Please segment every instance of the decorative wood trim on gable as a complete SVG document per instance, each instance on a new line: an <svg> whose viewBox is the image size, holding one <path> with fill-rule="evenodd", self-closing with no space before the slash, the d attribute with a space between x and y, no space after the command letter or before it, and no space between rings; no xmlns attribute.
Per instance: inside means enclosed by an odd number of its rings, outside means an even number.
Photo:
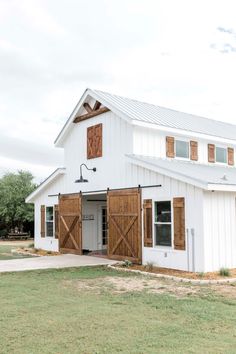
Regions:
<svg viewBox="0 0 236 354"><path fill-rule="evenodd" d="M107 107L101 107L101 103L98 101L96 101L93 108L88 104L90 103L85 102L83 105L83 106L87 112L87 113L76 117L73 122L76 123L78 123L87 119L89 119L96 116L107 112L110 111Z"/></svg>
<svg viewBox="0 0 236 354"><path fill-rule="evenodd" d="M179 250L185 250L185 202L185 198L179 197L181 198L173 198L174 219L174 249Z"/></svg>
<svg viewBox="0 0 236 354"><path fill-rule="evenodd" d="M208 162L214 163L215 161L215 145L213 144L208 144Z"/></svg>
<svg viewBox="0 0 236 354"><path fill-rule="evenodd" d="M102 125L101 123L96 125L88 127L87 130L87 159L102 157Z"/></svg>
<svg viewBox="0 0 236 354"><path fill-rule="evenodd" d="M98 110L101 106L101 103L98 101L96 101L93 108L94 111Z"/></svg>
<svg viewBox="0 0 236 354"><path fill-rule="evenodd" d="M198 161L198 142L196 141L190 141L190 159L194 161Z"/></svg>
<svg viewBox="0 0 236 354"><path fill-rule="evenodd" d="M228 147L228 165L233 166L234 164L234 148L232 148Z"/></svg>
<svg viewBox="0 0 236 354"><path fill-rule="evenodd" d="M44 238L45 236L45 205L41 205L40 211L41 217L41 237Z"/></svg>
<svg viewBox="0 0 236 354"><path fill-rule="evenodd" d="M88 113L91 113L93 110L91 106L89 105L90 104L85 102L83 105L83 106Z"/></svg>
<svg viewBox="0 0 236 354"><path fill-rule="evenodd" d="M143 218L144 236L144 247L153 247L152 227L152 199L145 199L143 202Z"/></svg>
<svg viewBox="0 0 236 354"><path fill-rule="evenodd" d="M174 145L174 137L167 136L166 139L166 156L172 158L176 157L175 156Z"/></svg>

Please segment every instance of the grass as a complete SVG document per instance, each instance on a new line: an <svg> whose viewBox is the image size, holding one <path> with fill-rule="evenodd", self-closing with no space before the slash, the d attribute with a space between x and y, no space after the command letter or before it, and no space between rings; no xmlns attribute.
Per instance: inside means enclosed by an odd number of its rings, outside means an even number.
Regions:
<svg viewBox="0 0 236 354"><path fill-rule="evenodd" d="M25 258L30 256L26 256L18 255L10 252L13 248L17 248L19 246L7 245L0 245L0 260L6 260L13 259Z"/></svg>
<svg viewBox="0 0 236 354"><path fill-rule="evenodd" d="M230 275L230 270L227 268L221 268L219 272L220 275L222 276L229 277Z"/></svg>
<svg viewBox="0 0 236 354"><path fill-rule="evenodd" d="M106 276L132 278L131 274L121 273L103 268L75 268L63 270L49 270L0 274L0 297L1 301L0 332L1 354L9 353L18 354L52 354L56 353L66 354L125 353L130 354L135 353L235 353L236 341L236 301L215 294L210 290L203 287L200 293L187 297L179 297L171 296L167 293L162 294L148 293L144 290L140 292L133 292L115 293L112 288L104 287ZM83 282L96 282L100 285L98 290L78 289L77 285Z"/></svg>

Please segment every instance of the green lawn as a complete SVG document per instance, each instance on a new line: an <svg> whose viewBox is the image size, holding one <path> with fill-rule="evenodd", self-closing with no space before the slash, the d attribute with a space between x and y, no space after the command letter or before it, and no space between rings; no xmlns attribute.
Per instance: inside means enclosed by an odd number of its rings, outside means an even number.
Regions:
<svg viewBox="0 0 236 354"><path fill-rule="evenodd" d="M14 259L30 257L31 256L26 255L26 256L19 255L12 253L11 254L11 250L14 248L16 248L19 246L4 245L0 245L0 260L3 260Z"/></svg>
<svg viewBox="0 0 236 354"><path fill-rule="evenodd" d="M236 353L236 313L235 286L224 285L225 288L192 286L156 279L121 273L101 268L72 269L24 272L0 274L0 299L1 303L0 328L0 353L38 354L109 353L215 353ZM219 290L224 290L224 296Z"/></svg>

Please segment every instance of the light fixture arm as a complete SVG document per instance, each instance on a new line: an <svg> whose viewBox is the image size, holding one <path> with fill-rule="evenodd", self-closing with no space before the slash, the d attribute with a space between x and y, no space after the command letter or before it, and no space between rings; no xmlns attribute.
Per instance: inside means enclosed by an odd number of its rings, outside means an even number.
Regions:
<svg viewBox="0 0 236 354"><path fill-rule="evenodd" d="M83 162L80 166L80 177L82 177L82 166L83 166L88 170L92 170L90 171L96 172L96 168L95 167L93 168L88 168L86 164L84 163Z"/></svg>

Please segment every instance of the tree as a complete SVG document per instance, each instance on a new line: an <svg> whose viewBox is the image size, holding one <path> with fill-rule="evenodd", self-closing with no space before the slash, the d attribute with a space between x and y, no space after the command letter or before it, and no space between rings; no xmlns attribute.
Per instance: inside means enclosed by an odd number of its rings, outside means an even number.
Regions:
<svg viewBox="0 0 236 354"><path fill-rule="evenodd" d="M25 198L37 187L33 182L33 176L30 172L24 171L18 171L18 173L8 173L3 176L0 180L0 219L2 223L4 223L7 229L17 227L21 228L25 222L32 222L34 218L34 206L31 204L25 204Z"/></svg>

